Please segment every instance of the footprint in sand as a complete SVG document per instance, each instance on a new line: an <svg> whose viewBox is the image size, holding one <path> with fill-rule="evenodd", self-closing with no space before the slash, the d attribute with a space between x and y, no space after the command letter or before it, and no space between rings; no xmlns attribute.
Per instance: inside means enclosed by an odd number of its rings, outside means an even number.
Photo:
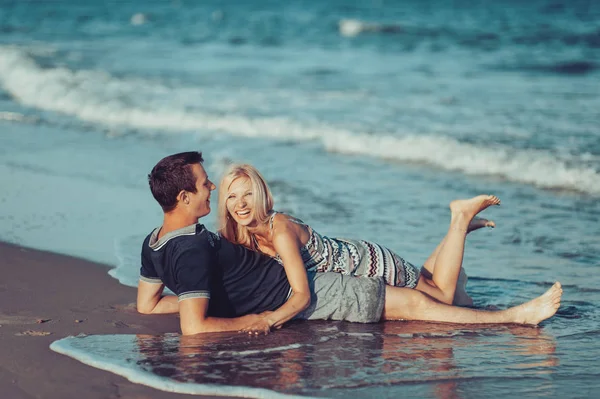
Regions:
<svg viewBox="0 0 600 399"><path fill-rule="evenodd" d="M45 336L53 334L51 332L43 331L26 330L15 334L17 336Z"/></svg>
<svg viewBox="0 0 600 399"><path fill-rule="evenodd" d="M124 311L129 313L133 313L137 314L136 304L137 303L134 302L126 304L120 304L111 306L109 307L113 310Z"/></svg>
<svg viewBox="0 0 600 399"><path fill-rule="evenodd" d="M10 315L0 314L0 325L18 325L37 324L48 323L51 319L47 318L43 318L26 316L16 316Z"/></svg>
<svg viewBox="0 0 600 399"><path fill-rule="evenodd" d="M142 326L134 324L128 324L122 321L114 320L107 320L107 322L111 323L114 327L121 328L130 328L137 329L142 327Z"/></svg>

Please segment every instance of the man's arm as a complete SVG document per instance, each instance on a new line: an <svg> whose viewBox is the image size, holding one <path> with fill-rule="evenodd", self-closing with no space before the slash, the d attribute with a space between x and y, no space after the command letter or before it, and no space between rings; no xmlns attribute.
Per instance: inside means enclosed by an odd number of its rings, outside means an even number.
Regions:
<svg viewBox="0 0 600 399"><path fill-rule="evenodd" d="M137 309L139 313L146 314L165 314L178 312L178 306L177 297L171 295L161 296L165 287L155 270L153 263L148 253L151 249L148 247L149 241L149 237L147 237L142 246L141 257L140 278L138 283L137 302Z"/></svg>
<svg viewBox="0 0 600 399"><path fill-rule="evenodd" d="M209 302L209 298L190 298L181 301L179 304L180 320L180 324L183 335L189 335L210 332L237 331L249 324L258 321L261 317L255 314L248 315L235 318L227 318L207 317L207 311Z"/></svg>
<svg viewBox="0 0 600 399"><path fill-rule="evenodd" d="M151 283L140 280L138 284L137 301L137 312L144 314L162 314L177 313L179 310L178 301L176 296L171 295L161 296L164 289L164 284L160 283Z"/></svg>

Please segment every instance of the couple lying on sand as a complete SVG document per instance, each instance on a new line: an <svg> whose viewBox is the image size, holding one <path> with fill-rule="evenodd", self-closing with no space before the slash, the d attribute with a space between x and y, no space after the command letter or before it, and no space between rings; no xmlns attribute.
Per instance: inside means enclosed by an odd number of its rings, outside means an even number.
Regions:
<svg viewBox="0 0 600 399"><path fill-rule="evenodd" d="M555 314L560 305L562 289L558 282L542 295L526 303L505 310L489 311L453 306L453 303L470 304L470 299L459 284L466 234L483 226L493 226L493 222L475 217L479 212L500 202L496 196L482 195L466 200L453 201L450 205L451 221L447 234L420 270L388 249L372 242L330 238L319 234L300 220L273 210L273 200L268 186L257 170L248 165L232 166L224 177L219 190L219 235L207 230L198 220L210 212L210 196L215 187L204 170L201 152L187 152L164 157L150 172L149 181L151 192L164 211L163 224L149 235L143 242L137 302L138 311L145 314L179 313L182 333L188 335L204 332L243 331L250 333L267 333L293 319L321 319L368 323L382 320L416 320L470 324L515 323L535 325ZM165 285L177 295L162 295Z"/></svg>

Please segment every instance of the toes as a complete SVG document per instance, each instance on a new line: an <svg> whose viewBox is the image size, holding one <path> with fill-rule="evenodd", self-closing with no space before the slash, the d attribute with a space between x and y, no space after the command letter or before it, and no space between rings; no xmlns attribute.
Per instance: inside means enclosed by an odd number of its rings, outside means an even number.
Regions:
<svg viewBox="0 0 600 399"><path fill-rule="evenodd" d="M562 294L563 293L559 291L555 291L553 292L552 293L552 298L561 298Z"/></svg>
<svg viewBox="0 0 600 399"><path fill-rule="evenodd" d="M500 200L497 196L493 195L488 195L488 197L487 201L494 205L498 205L500 204Z"/></svg>

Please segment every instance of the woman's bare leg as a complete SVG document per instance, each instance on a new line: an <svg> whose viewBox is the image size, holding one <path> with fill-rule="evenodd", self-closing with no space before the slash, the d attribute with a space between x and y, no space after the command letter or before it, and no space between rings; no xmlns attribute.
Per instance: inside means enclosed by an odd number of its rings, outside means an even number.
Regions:
<svg viewBox="0 0 600 399"><path fill-rule="evenodd" d="M388 320L415 320L464 324L501 324L508 323L536 325L542 321L553 316L559 308L562 294L561 284L557 281L553 286L540 296L528 302L505 310L495 311L478 310L453 306L442 303L417 290L405 288L387 286L384 312L381 319Z"/></svg>
<svg viewBox="0 0 600 399"><path fill-rule="evenodd" d="M497 205L501 202L497 197L489 195L482 195L466 200L458 200L454 201L450 204L451 214L451 220L448 232L435 257L431 279L428 283L425 278L419 282L416 289L424 292L445 303L450 304L453 302L457 282L463 258L465 241L469 226L475 215L492 205ZM433 281L433 285L429 283Z"/></svg>
<svg viewBox="0 0 600 399"><path fill-rule="evenodd" d="M425 262L423 266L425 270L425 277L430 279L435 269L435 263L438 255L441 249L444 245L446 240L446 235L442 240L435 249ZM467 234L473 231L477 230L481 228L486 227L495 228L495 221L483 218L475 217L469 224L467 230Z"/></svg>
<svg viewBox="0 0 600 399"><path fill-rule="evenodd" d="M435 287L435 283L433 281L433 274L437 257L446 240L446 236L445 236L425 262L421 270L421 278L422 284L426 284ZM467 278L466 274L461 267L457 281L456 289L452 304L459 306L472 306L473 302L469 295L468 295L464 286ZM486 227L495 228L495 222L484 218L475 217L469 224L467 230L467 234L473 231ZM461 280L461 273L464 273L464 284L458 284ZM427 291L427 288L423 289L422 285L416 288L422 291Z"/></svg>

